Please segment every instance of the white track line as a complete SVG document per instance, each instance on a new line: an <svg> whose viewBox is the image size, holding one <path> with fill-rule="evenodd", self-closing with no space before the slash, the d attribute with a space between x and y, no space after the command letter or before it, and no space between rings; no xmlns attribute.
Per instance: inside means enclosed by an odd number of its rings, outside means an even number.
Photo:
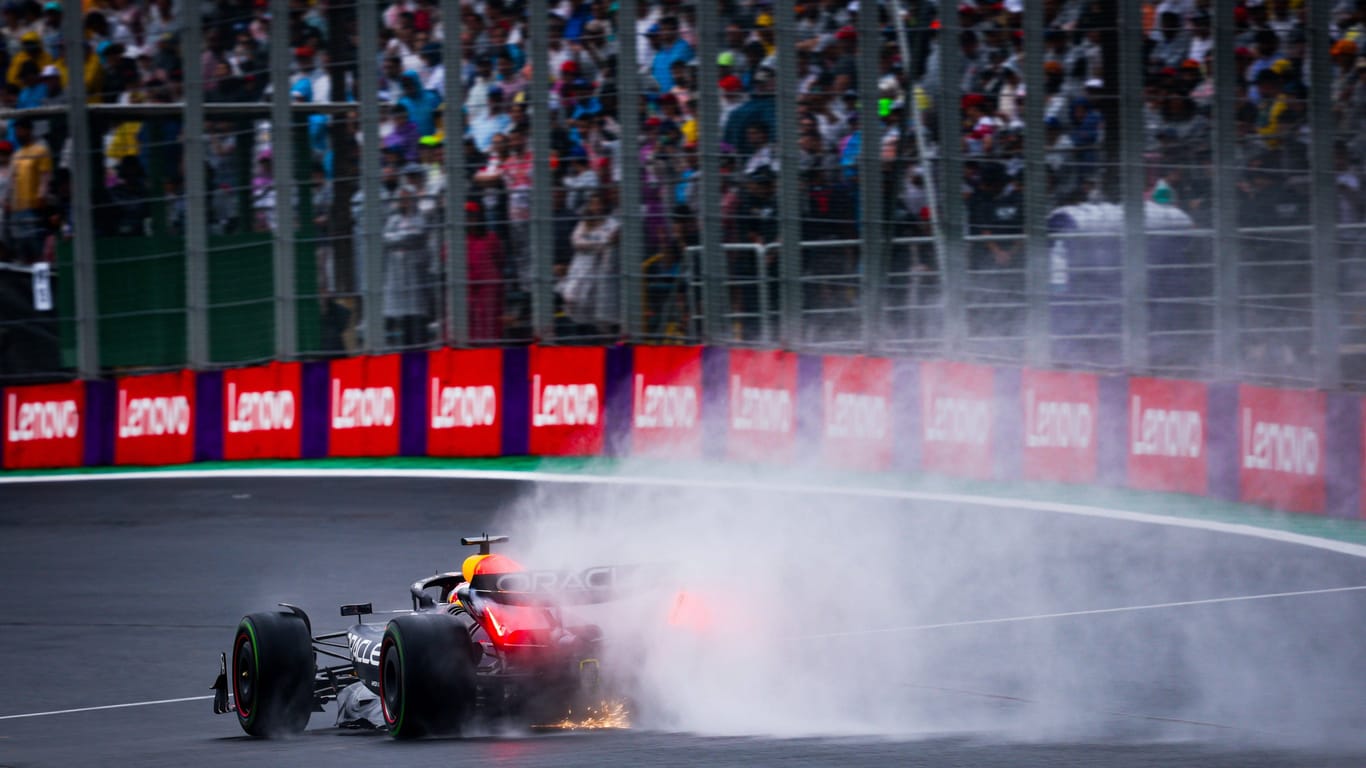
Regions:
<svg viewBox="0 0 1366 768"><path fill-rule="evenodd" d="M97 711L138 707L212 699L213 695L199 696L136 702L41 712L7 715L0 716L0 721Z"/></svg>
<svg viewBox="0 0 1366 768"><path fill-rule="evenodd" d="M895 633L1046 620L1063 618L1121 613L1260 600L1361 591L1366 591L1366 585L1287 592L1237 596L1108 608L1008 617L960 621L897 627L802 635L802 639L823 639Z"/></svg>
<svg viewBox="0 0 1366 768"><path fill-rule="evenodd" d="M1039 511L1208 531L1296 544L1366 559L1366 545L1352 543L1252 525L1152 514L1104 507L967 494L881 488L744 480L716 480L638 475L602 475L510 470L430 469L270 468L246 469L174 470L96 474L62 474L27 476L7 476L0 471L0 484L70 482L116 480L246 478L320 478L333 477L492 480L628 486L646 486L732 490L778 491L854 497L926 501L1002 509Z"/></svg>

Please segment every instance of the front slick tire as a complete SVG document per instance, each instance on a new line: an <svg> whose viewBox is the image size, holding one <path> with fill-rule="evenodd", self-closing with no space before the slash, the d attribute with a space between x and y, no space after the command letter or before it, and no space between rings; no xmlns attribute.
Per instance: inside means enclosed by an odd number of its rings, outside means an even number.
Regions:
<svg viewBox="0 0 1366 768"><path fill-rule="evenodd" d="M306 728L312 710L315 666L308 626L300 616L278 612L260 612L244 617L237 628L232 655L232 692L238 721L245 733L258 738L276 738L298 734Z"/></svg>
<svg viewBox="0 0 1366 768"><path fill-rule="evenodd" d="M399 616L389 622L383 638L380 662L380 695L385 721L391 736L397 739L409 739L427 735L459 734L462 721L473 704L475 693L475 672L471 652L471 640L464 622L444 611Z"/></svg>

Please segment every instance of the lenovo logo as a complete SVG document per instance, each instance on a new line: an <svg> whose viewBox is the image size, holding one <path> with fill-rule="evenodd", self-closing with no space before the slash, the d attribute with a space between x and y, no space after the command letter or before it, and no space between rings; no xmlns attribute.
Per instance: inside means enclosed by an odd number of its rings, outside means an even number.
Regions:
<svg viewBox="0 0 1366 768"><path fill-rule="evenodd" d="M227 430L231 433L245 433L293 429L296 417L296 405L293 393L288 390L250 391L238 393L236 384L230 382L227 386L228 397Z"/></svg>
<svg viewBox="0 0 1366 768"><path fill-rule="evenodd" d="M394 425L396 420L396 396L393 387L343 388L340 379L332 378L331 383L332 394L331 403L331 427L335 430L375 427L389 427Z"/></svg>
<svg viewBox="0 0 1366 768"><path fill-rule="evenodd" d="M826 382L825 387L824 408L826 436L833 438L851 438L871 440L882 440L889 432L888 405L886 399L880 396L836 391L834 383Z"/></svg>
<svg viewBox="0 0 1366 768"><path fill-rule="evenodd" d="M118 438L132 438L145 436L186 435L190 432L191 410L188 400L184 395L129 398L127 391L120 390L118 394Z"/></svg>
<svg viewBox="0 0 1366 768"><path fill-rule="evenodd" d="M1065 401L1036 400L1035 391L1029 388L1026 392L1026 423L1025 428L1026 446L1033 448L1085 448L1090 445L1095 421L1090 404Z"/></svg>
<svg viewBox="0 0 1366 768"><path fill-rule="evenodd" d="M924 427L924 440L928 443L951 443L983 446L987 444L990 434L991 404L988 400L950 397L931 397L929 413Z"/></svg>
<svg viewBox="0 0 1366 768"><path fill-rule="evenodd" d="M637 428L691 429L697 425L699 413L698 393L696 387L673 385L645 385L645 375L637 374L635 380L633 424Z"/></svg>
<svg viewBox="0 0 1366 768"><path fill-rule="evenodd" d="M1242 408L1242 466L1247 469L1268 470L1303 476L1314 476L1318 474L1320 459L1319 437L1314 429L1302 426L1255 421L1251 408Z"/></svg>
<svg viewBox="0 0 1366 768"><path fill-rule="evenodd" d="M497 393L492 385L472 386L442 386L439 378L433 376L430 380L430 428L435 429L489 427L495 425L497 414Z"/></svg>
<svg viewBox="0 0 1366 768"><path fill-rule="evenodd" d="M542 386L540 373L533 376L532 422L534 427L597 425L600 399L597 385L592 383L582 384L553 384Z"/></svg>
<svg viewBox="0 0 1366 768"><path fill-rule="evenodd" d="M731 388L732 428L737 431L789 433L793 431L794 414L791 394L785 389L774 389L743 386L740 375L731 375Z"/></svg>
<svg viewBox="0 0 1366 768"><path fill-rule="evenodd" d="M1140 397L1134 394L1131 398L1131 453L1136 456L1154 456L1180 458L1199 458L1202 450L1202 418L1198 411L1170 410L1152 408L1144 409Z"/></svg>
<svg viewBox="0 0 1366 768"><path fill-rule="evenodd" d="M77 437L80 423L79 408L74 400L32 402L20 404L17 394L9 394L6 399L7 423L6 440L11 443L40 440L69 439Z"/></svg>

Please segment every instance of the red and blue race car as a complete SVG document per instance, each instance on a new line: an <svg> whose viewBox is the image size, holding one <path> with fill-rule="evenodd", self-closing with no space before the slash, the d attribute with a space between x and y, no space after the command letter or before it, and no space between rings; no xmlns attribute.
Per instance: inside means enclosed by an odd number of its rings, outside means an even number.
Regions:
<svg viewBox="0 0 1366 768"><path fill-rule="evenodd" d="M281 603L281 610L252 613L239 622L230 653L222 654L214 704L215 713L234 712L243 730L253 736L267 738L299 733L327 702L338 701L338 726L383 728L398 739L458 732L476 722L514 722L530 725L626 726L631 705L619 694L621 676L609 678L601 664L603 637L598 625L572 623L565 608L615 599L629 582L634 588L649 580L646 568L609 565L576 573L530 570L490 548L507 536L462 537L461 544L480 548L464 561L461 571L433 575L411 584L412 609L395 613L385 622L365 622L373 612L371 604L341 605L341 616L354 616L357 622L345 630L314 635L309 617L300 608Z"/></svg>

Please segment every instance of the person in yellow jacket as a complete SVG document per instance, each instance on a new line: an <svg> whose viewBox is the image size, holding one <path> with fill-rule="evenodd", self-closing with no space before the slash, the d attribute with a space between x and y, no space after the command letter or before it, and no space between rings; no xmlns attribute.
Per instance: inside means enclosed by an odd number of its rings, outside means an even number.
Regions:
<svg viewBox="0 0 1366 768"><path fill-rule="evenodd" d="M11 60L5 81L17 87L22 87L19 75L20 69L26 61L31 61L35 62L39 71L49 65L54 63L53 59L43 47L40 34L35 31L24 32L21 38L21 49Z"/></svg>
<svg viewBox="0 0 1366 768"><path fill-rule="evenodd" d="M87 98L87 103L103 103L103 89L105 73L99 57L93 53L87 42L84 60L84 75ZM62 86L64 93L68 88L68 73L65 57L60 57L54 62L60 73Z"/></svg>

